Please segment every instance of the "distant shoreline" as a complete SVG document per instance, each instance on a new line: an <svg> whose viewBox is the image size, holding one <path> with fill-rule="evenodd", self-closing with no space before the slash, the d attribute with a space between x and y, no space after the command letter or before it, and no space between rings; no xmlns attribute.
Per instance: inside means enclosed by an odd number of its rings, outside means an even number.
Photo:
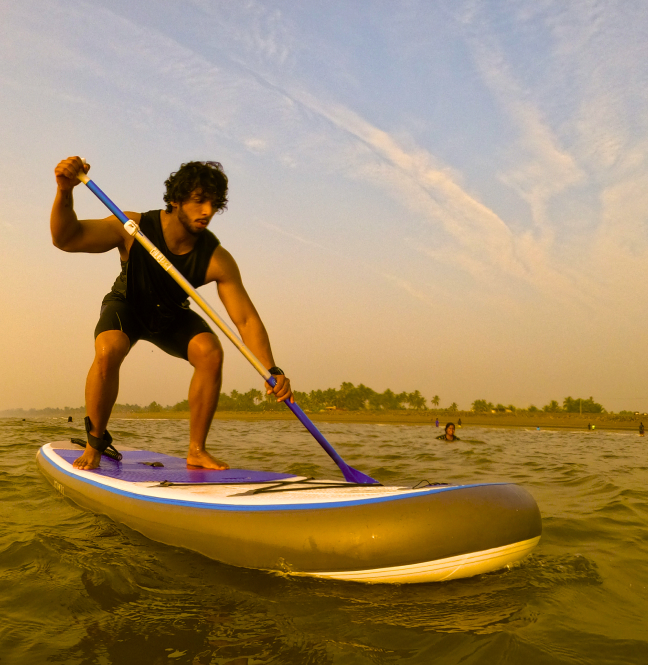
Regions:
<svg viewBox="0 0 648 665"><path fill-rule="evenodd" d="M419 411L415 410L393 411L354 411L332 410L326 412L308 413L309 418L315 422L358 424L431 425L436 431L435 422L439 418L439 432L448 421L456 423L460 418L464 427L478 426L482 427L515 428L587 430L588 423L594 426L594 432L598 430L637 430L641 421L648 426L648 416L632 416L609 414L550 414L542 412L534 414L482 414L470 412L442 413L436 410ZM289 410L273 412L217 411L214 420L271 421L276 420L287 421L294 420L295 416ZM160 412L122 412L113 414L111 420L138 419L189 419L189 412L180 411L176 412L162 411ZM46 414L39 415L22 414L26 419L48 417ZM82 416L72 413L74 422L82 420ZM49 417L66 418L58 415Z"/></svg>

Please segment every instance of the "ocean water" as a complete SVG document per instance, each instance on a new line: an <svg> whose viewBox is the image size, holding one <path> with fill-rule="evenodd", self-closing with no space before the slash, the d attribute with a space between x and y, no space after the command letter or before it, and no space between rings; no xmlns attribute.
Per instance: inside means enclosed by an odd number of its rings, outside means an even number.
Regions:
<svg viewBox="0 0 648 665"><path fill-rule="evenodd" d="M348 463L386 484L413 484L425 478L431 482L514 481L531 491L543 515L543 538L533 554L513 568L464 580L420 585L369 585L297 578L227 566L185 550L161 545L105 517L83 511L56 492L38 471L34 456L43 443L83 435L82 424L45 419L0 419L0 665L59 663L71 665L187 664L191 665L332 664L590 664L648 664L648 440L634 433L526 431L471 427L457 430L463 441L448 444L434 440L440 429L424 426L322 424L321 429ZM209 448L233 466L339 478L341 474L298 422L248 422L222 420L213 424ZM183 455L188 435L187 421L113 420L110 427L116 443Z"/></svg>

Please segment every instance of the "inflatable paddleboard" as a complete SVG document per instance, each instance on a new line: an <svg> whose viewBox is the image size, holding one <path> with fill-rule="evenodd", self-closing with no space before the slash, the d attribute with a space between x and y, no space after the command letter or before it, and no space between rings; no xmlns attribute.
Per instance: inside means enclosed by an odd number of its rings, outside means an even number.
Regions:
<svg viewBox="0 0 648 665"><path fill-rule="evenodd" d="M374 583L407 583L440 581L472 576L503 568L525 557L540 542L541 518L536 502L526 490L512 483L479 483L464 485L427 485L415 488L362 485L334 480L318 480L289 474L235 469L225 471L188 470L184 459L157 453L120 447L122 461L102 457L98 470L79 471L71 465L82 450L68 441L44 444L36 458L44 475L61 494L85 509L104 514L158 542L189 549L229 565L300 575Z"/></svg>

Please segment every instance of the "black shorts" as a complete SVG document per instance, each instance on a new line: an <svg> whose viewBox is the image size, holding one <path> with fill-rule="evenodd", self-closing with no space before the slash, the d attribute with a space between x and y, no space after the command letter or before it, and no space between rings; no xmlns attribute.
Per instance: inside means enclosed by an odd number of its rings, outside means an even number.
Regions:
<svg viewBox="0 0 648 665"><path fill-rule="evenodd" d="M147 329L134 312L132 307L125 300L106 298L102 303L100 317L94 332L95 339L103 332L111 330L120 330L129 337L131 349L138 340L149 341L170 355L188 360L188 345L191 339L198 334L205 332L215 334L205 320L195 312L189 309L181 309L177 314L162 331L153 333Z"/></svg>

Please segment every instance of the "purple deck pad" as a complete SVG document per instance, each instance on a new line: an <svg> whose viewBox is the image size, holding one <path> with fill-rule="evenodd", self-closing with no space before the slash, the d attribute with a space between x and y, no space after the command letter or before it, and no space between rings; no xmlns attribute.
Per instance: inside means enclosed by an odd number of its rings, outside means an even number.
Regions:
<svg viewBox="0 0 648 665"><path fill-rule="evenodd" d="M217 483L221 484L260 483L284 480L297 477L291 474L233 469L222 471L202 469L187 469L185 459L154 452L140 451L124 451L122 462L117 462L105 456L101 458L100 467L87 473L132 482L158 482L167 481L175 483ZM70 464L82 454L82 448L76 449L55 449L55 453ZM164 467L151 467L141 462L161 462Z"/></svg>

